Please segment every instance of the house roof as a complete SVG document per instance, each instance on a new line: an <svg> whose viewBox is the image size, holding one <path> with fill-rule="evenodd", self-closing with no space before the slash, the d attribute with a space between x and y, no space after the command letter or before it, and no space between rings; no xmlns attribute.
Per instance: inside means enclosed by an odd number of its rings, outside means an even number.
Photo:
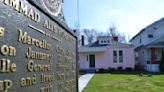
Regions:
<svg viewBox="0 0 164 92"><path fill-rule="evenodd" d="M99 39L100 38L112 38L112 36L98 36L97 38Z"/></svg>
<svg viewBox="0 0 164 92"><path fill-rule="evenodd" d="M130 44L121 43L117 42L114 42L114 43L109 45L108 47L134 47Z"/></svg>
<svg viewBox="0 0 164 92"><path fill-rule="evenodd" d="M94 42L93 44L82 46L77 50L80 52L102 52L106 51L106 46L109 44L99 44L98 41Z"/></svg>
<svg viewBox="0 0 164 92"><path fill-rule="evenodd" d="M133 40L139 35L143 32L146 30L144 29L148 29L147 28L152 26L162 21L164 21L164 17L160 19L161 20L156 21L153 23L144 28L138 33L134 36L132 38L130 41L131 42ZM155 28L155 27L154 26L154 28Z"/></svg>
<svg viewBox="0 0 164 92"><path fill-rule="evenodd" d="M128 44L120 43L116 41L112 41L112 44L99 44L97 40L96 42L90 45L87 45L79 47L78 51L81 52L103 52L107 50L107 46L108 48L111 47L118 47L116 48L121 47L119 48L124 47L134 47L130 44Z"/></svg>
<svg viewBox="0 0 164 92"><path fill-rule="evenodd" d="M164 42L157 42L159 43L155 43L149 44L146 46L151 48L152 47L157 47L155 48L160 47L164 48L162 47L164 47Z"/></svg>
<svg viewBox="0 0 164 92"><path fill-rule="evenodd" d="M97 40L96 42L88 46L91 47L103 47L108 45L110 44L99 44Z"/></svg>

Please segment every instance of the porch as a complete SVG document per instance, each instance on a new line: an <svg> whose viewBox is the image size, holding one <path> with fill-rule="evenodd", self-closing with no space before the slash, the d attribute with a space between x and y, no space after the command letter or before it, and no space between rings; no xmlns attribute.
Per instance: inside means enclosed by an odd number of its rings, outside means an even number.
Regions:
<svg viewBox="0 0 164 92"><path fill-rule="evenodd" d="M94 73L99 65L98 63L99 63L98 61L104 62L104 56L106 52L106 47L82 47L78 49L79 53L79 69L86 72L87 73Z"/></svg>
<svg viewBox="0 0 164 92"><path fill-rule="evenodd" d="M146 60L146 64L147 63L145 67L147 71L154 72L160 72L159 68L159 64L161 60L162 55L162 51L164 51L164 41L160 39L159 39L155 41L149 44L148 44L146 48L147 48Z"/></svg>

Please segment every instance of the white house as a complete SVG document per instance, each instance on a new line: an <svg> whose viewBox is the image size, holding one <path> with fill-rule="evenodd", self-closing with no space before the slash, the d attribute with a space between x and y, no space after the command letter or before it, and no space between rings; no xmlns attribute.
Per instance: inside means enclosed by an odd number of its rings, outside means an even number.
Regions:
<svg viewBox="0 0 164 92"><path fill-rule="evenodd" d="M79 69L82 70L95 70L103 68L104 69L110 69L108 68L116 69L121 68L125 70L125 69L129 69L133 70L134 68L135 63L134 60L134 47L132 45L128 44L119 43L118 41L118 37L103 36L99 36L96 42L93 43L89 45L84 45L84 38L82 41L83 45L78 49L79 53Z"/></svg>
<svg viewBox="0 0 164 92"><path fill-rule="evenodd" d="M135 46L135 54L136 64L137 64L145 69L145 70L155 72L159 72L159 63L161 58L162 50L163 48L164 50L164 18L161 19L155 22L143 29L136 35L130 40L131 44Z"/></svg>

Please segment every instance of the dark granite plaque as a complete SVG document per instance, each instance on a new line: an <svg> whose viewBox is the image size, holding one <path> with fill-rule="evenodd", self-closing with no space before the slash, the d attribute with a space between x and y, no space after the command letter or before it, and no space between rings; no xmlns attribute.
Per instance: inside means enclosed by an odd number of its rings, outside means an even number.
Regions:
<svg viewBox="0 0 164 92"><path fill-rule="evenodd" d="M66 25L62 14L62 10L60 10L60 4L63 2L59 0L0 0L0 92L77 92L77 74L76 67L77 69L76 58L76 54L77 48L76 41L76 37Z"/></svg>

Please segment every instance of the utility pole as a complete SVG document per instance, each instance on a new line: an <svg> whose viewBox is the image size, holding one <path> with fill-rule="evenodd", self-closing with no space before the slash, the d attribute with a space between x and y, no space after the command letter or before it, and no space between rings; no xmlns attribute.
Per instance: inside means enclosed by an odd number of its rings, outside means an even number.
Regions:
<svg viewBox="0 0 164 92"><path fill-rule="evenodd" d="M77 28L79 32L80 27L80 23L79 10L79 0L77 0Z"/></svg>

